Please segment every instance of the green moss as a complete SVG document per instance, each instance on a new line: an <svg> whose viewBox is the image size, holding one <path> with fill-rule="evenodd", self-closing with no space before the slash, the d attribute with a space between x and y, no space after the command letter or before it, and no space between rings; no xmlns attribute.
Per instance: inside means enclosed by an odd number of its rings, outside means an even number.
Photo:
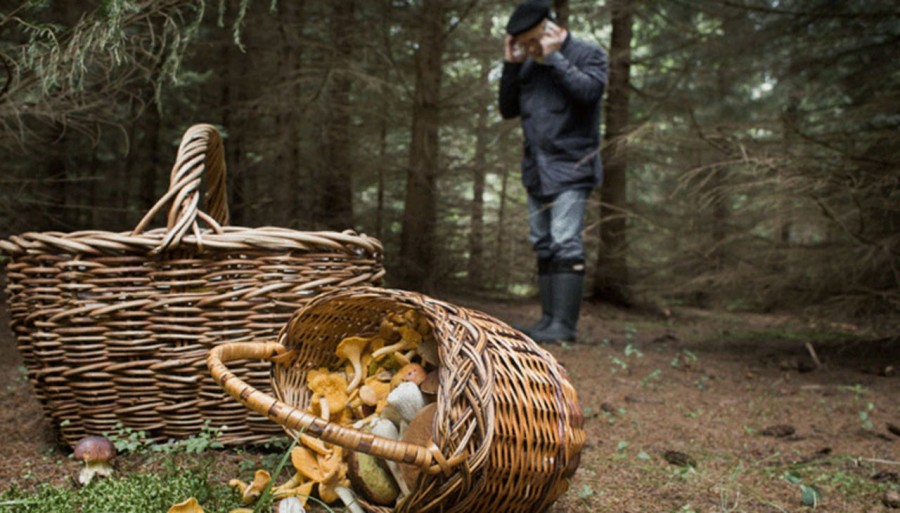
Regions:
<svg viewBox="0 0 900 513"><path fill-rule="evenodd" d="M83 488L43 486L32 492L24 492L16 487L0 494L0 510L18 513L56 513L61 512L84 513L105 513L109 512L128 513L166 512L172 505L194 496L209 511L227 511L240 505L231 490L225 486L211 484L208 479L208 473L204 468L180 469L173 468L159 473L137 473L126 476L95 481Z"/></svg>

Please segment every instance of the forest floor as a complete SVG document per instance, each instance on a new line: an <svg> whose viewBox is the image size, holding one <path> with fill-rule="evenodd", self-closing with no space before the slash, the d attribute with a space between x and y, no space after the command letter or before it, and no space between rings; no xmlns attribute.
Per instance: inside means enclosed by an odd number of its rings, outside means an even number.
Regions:
<svg viewBox="0 0 900 513"><path fill-rule="evenodd" d="M548 346L572 378L585 412L588 441L570 488L552 507L551 512L791 512L813 510L804 504L816 499L818 512L873 512L890 511L882 502L888 491L900 492L900 340L851 325L779 315L740 314L679 308L665 315L636 313L585 304L578 343ZM57 443L31 391L5 324L0 327L0 381L5 385L0 404L0 493L12 486L28 489L43 483L68 485L79 467ZM212 450L214 480L249 475L254 467L277 455L260 449L238 450ZM525 321L539 313L533 301L494 301L455 297L451 301L479 309L512 323ZM138 453L119 459L119 471L145 470L160 461ZM807 346L814 349L818 365Z"/></svg>

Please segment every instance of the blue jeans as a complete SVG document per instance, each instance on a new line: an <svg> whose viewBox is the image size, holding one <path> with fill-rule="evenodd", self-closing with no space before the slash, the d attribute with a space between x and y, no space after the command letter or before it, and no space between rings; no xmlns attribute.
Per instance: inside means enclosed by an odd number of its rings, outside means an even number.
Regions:
<svg viewBox="0 0 900 513"><path fill-rule="evenodd" d="M565 191L551 198L538 198L528 195L528 208L531 243L539 259L566 260L584 260L585 256L582 233L587 202L592 190L585 188Z"/></svg>

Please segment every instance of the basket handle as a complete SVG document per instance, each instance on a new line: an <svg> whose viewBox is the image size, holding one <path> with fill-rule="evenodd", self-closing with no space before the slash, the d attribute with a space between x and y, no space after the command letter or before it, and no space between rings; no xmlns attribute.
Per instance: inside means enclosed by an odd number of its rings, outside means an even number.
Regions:
<svg viewBox="0 0 900 513"><path fill-rule="evenodd" d="M218 233L222 233L222 225L228 225L229 219L226 192L226 169L222 139L217 129L211 124L198 124L189 128L182 138L175 163L170 174L170 182L168 190L145 215L132 232L132 237L142 233L154 216L168 204L170 204L167 220L167 233L160 243L150 254L157 254L178 246L190 229L200 239L200 234L197 222L198 217L208 224ZM200 182L205 171L208 189L204 197L204 212L198 208Z"/></svg>
<svg viewBox="0 0 900 513"><path fill-rule="evenodd" d="M363 452L373 456L420 467L430 474L443 473L449 477L453 467L465 460L465 453L446 459L433 441L428 448L363 432L337 424L293 407L252 387L233 374L226 366L225 362L242 359L260 359L270 361L274 357L287 351L284 346L276 342L245 342L219 345L210 350L207 363L212 376L226 392L245 406L289 429L304 433L351 450Z"/></svg>

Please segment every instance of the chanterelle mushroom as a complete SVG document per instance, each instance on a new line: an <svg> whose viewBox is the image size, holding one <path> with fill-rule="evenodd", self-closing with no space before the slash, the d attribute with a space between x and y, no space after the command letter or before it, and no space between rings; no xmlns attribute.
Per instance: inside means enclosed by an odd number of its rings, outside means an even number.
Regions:
<svg viewBox="0 0 900 513"><path fill-rule="evenodd" d="M174 505L168 509L167 513L204 513L204 511L194 496L190 498L180 503Z"/></svg>
<svg viewBox="0 0 900 513"><path fill-rule="evenodd" d="M86 436L77 443L74 450L74 457L79 460L83 461L85 465L79 473L77 480L81 485L86 485L95 477L102 477L112 475L113 469L110 463L115 456L116 452L115 446L107 439L101 436Z"/></svg>
<svg viewBox="0 0 900 513"><path fill-rule="evenodd" d="M358 386L360 382L364 379L366 370L362 365L362 352L369 343L369 339L361 337L349 337L342 340L336 348L335 353L339 358L346 359L353 367L354 374L346 389L348 393Z"/></svg>
<svg viewBox="0 0 900 513"><path fill-rule="evenodd" d="M372 357L377 361L386 355L397 352L402 352L417 348L422 339L422 335L414 329L406 326L401 326L397 329L401 336L400 342L385 346L372 353Z"/></svg>
<svg viewBox="0 0 900 513"><path fill-rule="evenodd" d="M328 421L330 416L342 413L348 402L349 397L347 393L347 380L339 373L332 373L323 367L317 370L309 370L307 377L307 385L309 390L313 392L312 402L312 406L318 406L320 410L320 415Z"/></svg>
<svg viewBox="0 0 900 513"><path fill-rule="evenodd" d="M228 484L231 487L238 488L242 497L242 503L249 504L256 500L271 481L271 476L266 470L260 469L255 472L253 481L249 485L238 479L231 479Z"/></svg>

